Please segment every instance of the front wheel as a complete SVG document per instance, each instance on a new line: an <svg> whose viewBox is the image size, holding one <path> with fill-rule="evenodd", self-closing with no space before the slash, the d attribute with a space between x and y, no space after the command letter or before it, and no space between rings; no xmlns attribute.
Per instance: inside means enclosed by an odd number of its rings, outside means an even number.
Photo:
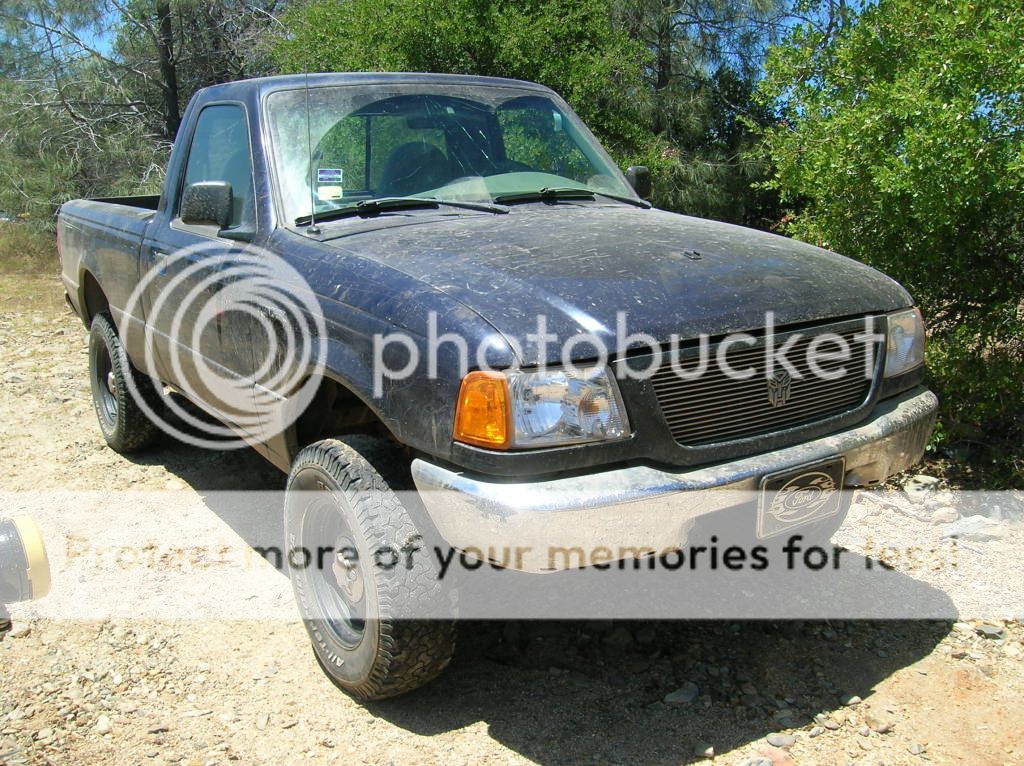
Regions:
<svg viewBox="0 0 1024 766"><path fill-rule="evenodd" d="M289 476L285 508L285 528L290 576L298 605L317 658L326 673L340 687L360 700L375 700L395 696L420 687L439 675L449 662L454 650L454 623L449 617L451 602L418 526L395 492L398 488L384 479L402 458L385 441L358 436L343 440L326 439L304 448L296 458Z"/></svg>

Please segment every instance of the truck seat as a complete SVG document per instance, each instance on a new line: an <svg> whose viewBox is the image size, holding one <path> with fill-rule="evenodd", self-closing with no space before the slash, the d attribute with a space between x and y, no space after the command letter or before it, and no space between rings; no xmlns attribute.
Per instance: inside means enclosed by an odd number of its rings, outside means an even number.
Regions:
<svg viewBox="0 0 1024 766"><path fill-rule="evenodd" d="M450 164L445 154L435 146L424 142L409 142L398 147L390 154L384 168L378 196L410 196L442 186L451 178Z"/></svg>

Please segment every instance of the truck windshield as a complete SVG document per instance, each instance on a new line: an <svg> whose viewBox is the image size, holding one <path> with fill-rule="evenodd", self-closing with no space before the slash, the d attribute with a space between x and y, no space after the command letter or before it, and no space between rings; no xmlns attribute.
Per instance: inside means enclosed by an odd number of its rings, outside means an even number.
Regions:
<svg viewBox="0 0 1024 766"><path fill-rule="evenodd" d="M636 199L635 194L591 133L567 106L541 91L497 86L397 84L353 85L312 88L307 91L302 89L275 92L266 99L277 181L286 219L292 222L310 214L311 205L319 213L351 206L359 201L387 197L420 197L484 203L499 197L529 195L543 190L573 188Z"/></svg>

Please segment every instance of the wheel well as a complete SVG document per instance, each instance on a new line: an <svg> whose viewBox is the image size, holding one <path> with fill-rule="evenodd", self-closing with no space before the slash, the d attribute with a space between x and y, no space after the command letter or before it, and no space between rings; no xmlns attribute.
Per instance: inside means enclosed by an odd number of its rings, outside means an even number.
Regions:
<svg viewBox="0 0 1024 766"><path fill-rule="evenodd" d="M85 272L82 281L83 306L82 317L87 327L91 325L92 319L98 314L109 310L109 302L96 280L91 273Z"/></svg>
<svg viewBox="0 0 1024 766"><path fill-rule="evenodd" d="M392 438L390 432L371 408L342 384L330 378L323 377L312 400L300 416L295 420L294 427L296 453L305 446L318 440L353 433L366 433Z"/></svg>

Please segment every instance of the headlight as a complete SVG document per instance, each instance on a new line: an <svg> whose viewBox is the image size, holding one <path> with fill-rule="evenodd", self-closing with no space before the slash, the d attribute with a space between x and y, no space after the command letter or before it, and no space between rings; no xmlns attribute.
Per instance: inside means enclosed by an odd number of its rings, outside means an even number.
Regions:
<svg viewBox="0 0 1024 766"><path fill-rule="evenodd" d="M504 373L472 372L464 379L456 413L455 438L466 443L499 449L548 447L620 439L630 435L628 420L615 381L604 367L581 371L551 370L540 372L509 371Z"/></svg>
<svg viewBox="0 0 1024 766"><path fill-rule="evenodd" d="M924 362L925 342L925 329L920 309L914 308L888 314L887 350L884 376L889 377L899 375L916 367Z"/></svg>

